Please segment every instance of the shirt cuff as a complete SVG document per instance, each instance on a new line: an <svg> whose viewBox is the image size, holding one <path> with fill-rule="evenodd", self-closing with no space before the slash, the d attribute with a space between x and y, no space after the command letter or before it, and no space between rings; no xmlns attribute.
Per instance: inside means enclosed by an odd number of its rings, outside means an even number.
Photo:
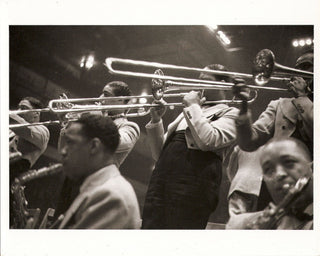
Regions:
<svg viewBox="0 0 320 256"><path fill-rule="evenodd" d="M162 126L163 122L161 118L160 121L156 123L151 123L151 120L150 122L146 124L145 128L148 129L152 129L157 127Z"/></svg>

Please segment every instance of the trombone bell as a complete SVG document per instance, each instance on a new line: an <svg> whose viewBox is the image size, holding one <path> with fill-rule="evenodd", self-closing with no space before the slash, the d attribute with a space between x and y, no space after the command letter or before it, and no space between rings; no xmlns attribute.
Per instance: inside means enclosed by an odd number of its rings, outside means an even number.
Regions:
<svg viewBox="0 0 320 256"><path fill-rule="evenodd" d="M252 73L256 84L260 85L264 85L269 82L272 74L278 75L278 79L289 82L292 78L287 78L283 76L300 76L306 78L313 78L313 72L310 72L302 70L292 68L279 64L275 62L275 57L272 51L268 49L263 49L257 54L253 62L253 66Z"/></svg>

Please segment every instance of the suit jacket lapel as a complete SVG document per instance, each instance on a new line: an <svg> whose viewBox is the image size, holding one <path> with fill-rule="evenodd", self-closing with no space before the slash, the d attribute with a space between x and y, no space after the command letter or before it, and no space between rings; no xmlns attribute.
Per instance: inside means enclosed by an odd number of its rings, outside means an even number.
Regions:
<svg viewBox="0 0 320 256"><path fill-rule="evenodd" d="M71 218L75 213L83 201L85 197L85 193L80 193L73 202L70 207L67 211L64 218L59 227L59 229L62 228L64 228Z"/></svg>

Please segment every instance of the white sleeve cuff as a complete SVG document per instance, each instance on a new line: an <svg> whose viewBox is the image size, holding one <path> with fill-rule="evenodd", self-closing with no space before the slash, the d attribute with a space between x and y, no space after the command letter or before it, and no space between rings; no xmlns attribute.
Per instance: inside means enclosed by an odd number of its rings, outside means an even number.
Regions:
<svg viewBox="0 0 320 256"><path fill-rule="evenodd" d="M150 122L146 124L145 128L148 129L152 129L157 127L162 126L163 122L161 118L160 121L156 123L151 123L151 120Z"/></svg>

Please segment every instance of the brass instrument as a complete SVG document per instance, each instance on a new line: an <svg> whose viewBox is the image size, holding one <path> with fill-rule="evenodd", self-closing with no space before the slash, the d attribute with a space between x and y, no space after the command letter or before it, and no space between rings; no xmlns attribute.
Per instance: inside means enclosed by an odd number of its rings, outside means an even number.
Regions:
<svg viewBox="0 0 320 256"><path fill-rule="evenodd" d="M284 80L289 82L292 78L285 78L285 76L298 76L306 78L313 78L313 72L306 71L298 69L292 68L279 64L275 62L275 57L272 51L268 49L262 49L256 56L253 62L253 69L252 71L255 82L262 85L267 83L272 79L271 74L274 74L281 78L281 76Z"/></svg>
<svg viewBox="0 0 320 256"><path fill-rule="evenodd" d="M277 225L279 222L287 213L292 204L299 196L304 190L308 184L311 178L303 177L297 181L295 185L291 187L286 195L278 205L277 205L273 208L269 209L269 214L266 216L262 215L264 216L259 217L257 221L251 223L246 227L249 229L276 229Z"/></svg>
<svg viewBox="0 0 320 256"><path fill-rule="evenodd" d="M26 199L24 194L25 184L35 179L41 178L47 176L56 174L62 171L62 164L58 163L48 167L44 167L38 170L30 170L22 174L14 180L11 186L11 193L13 196L13 214L14 218L13 222L14 224L12 228L22 229L26 229L30 228L31 229L35 228L39 220L40 214L40 209L28 209L28 203Z"/></svg>
<svg viewBox="0 0 320 256"><path fill-rule="evenodd" d="M233 83L216 81L196 79L181 77L164 75L155 73L155 74L141 72L137 72L115 69L111 66L115 63L136 66L149 67L153 67L159 69L165 69L205 73L209 74L236 77L247 79L253 79L256 84L260 86L265 85L269 80L278 81L282 81L287 82L291 79L281 76L269 76L268 80L262 80L256 79L256 74L248 74L236 72L225 71L208 69L200 68L194 68L161 63L144 61L117 58L110 57L106 59L105 64L111 74L144 78L162 79L168 81L179 81L183 83L193 83L231 86L235 84ZM249 85L253 89L265 89L269 87L256 87L253 85ZM266 90L272 90L277 91L282 88L270 87Z"/></svg>
<svg viewBox="0 0 320 256"><path fill-rule="evenodd" d="M153 78L152 81L152 94L155 99L159 100L165 96L165 92L171 91L182 90L214 90L231 91L234 83L214 81L210 81L217 84L208 84L209 81L201 80L198 81L203 81L203 83L199 83L179 82L170 80L166 81L163 79L157 79ZM248 88L253 89L254 95L248 102L249 104L253 102L257 97L257 90L262 89L269 90L284 91L288 91L287 89L279 88L267 87L250 85L246 85ZM229 100L221 103L229 104L230 103L237 104L241 104L241 101L233 99ZM158 69L153 73L162 77L166 77L161 69Z"/></svg>
<svg viewBox="0 0 320 256"><path fill-rule="evenodd" d="M78 119L79 117L78 113L91 112L97 111L124 110L126 113L119 115L126 117L140 117L149 114L151 107L157 107L160 105L151 103L133 104L111 105L104 105L106 102L114 100L129 100L142 98L149 99L153 100L158 98L155 93L154 95L126 96L110 97L88 98L62 99L56 99L49 102L48 106L45 110L49 109L49 111L57 115L66 114L65 118L69 121L73 121ZM49 121L23 124L10 124L9 127L11 129L29 126L39 125L58 124L62 121L58 120ZM242 102L239 100L232 99L230 100L226 100L206 101L205 104L239 104ZM160 98L168 99L169 98L182 98L188 93L175 93L173 94L162 94ZM185 105L181 102L175 103L166 103L163 105L171 107L182 107ZM253 97L248 102L249 104L253 102L257 98L257 94L255 91ZM66 105L70 108L61 108L61 105ZM210 88L213 89L220 90L220 88ZM22 110L25 111L35 111L33 110ZM226 88L226 90L230 90L230 88ZM154 93L156 89L152 89ZM86 103L86 106L81 104ZM18 110L14 113L19 113ZM130 112L134 110L136 112Z"/></svg>
<svg viewBox="0 0 320 256"><path fill-rule="evenodd" d="M176 81L206 84L221 85L232 86L233 83L222 82L216 81L186 78L182 77L171 76L147 73L141 72L137 72L115 69L112 66L114 63L123 64L134 66L147 67L151 67L159 69L165 69L185 71L211 74L218 75L235 77L239 77L247 79L254 78L253 74L248 74L244 73L215 70L206 69L181 66L169 64L165 64L154 62L143 61L127 59L108 57L105 61L105 65L108 69L111 74L136 77L143 78L148 78L169 80ZM287 81L287 79L282 77L270 77L270 80L279 81ZM276 90L280 88L272 88ZM259 85L264 85L260 83Z"/></svg>

